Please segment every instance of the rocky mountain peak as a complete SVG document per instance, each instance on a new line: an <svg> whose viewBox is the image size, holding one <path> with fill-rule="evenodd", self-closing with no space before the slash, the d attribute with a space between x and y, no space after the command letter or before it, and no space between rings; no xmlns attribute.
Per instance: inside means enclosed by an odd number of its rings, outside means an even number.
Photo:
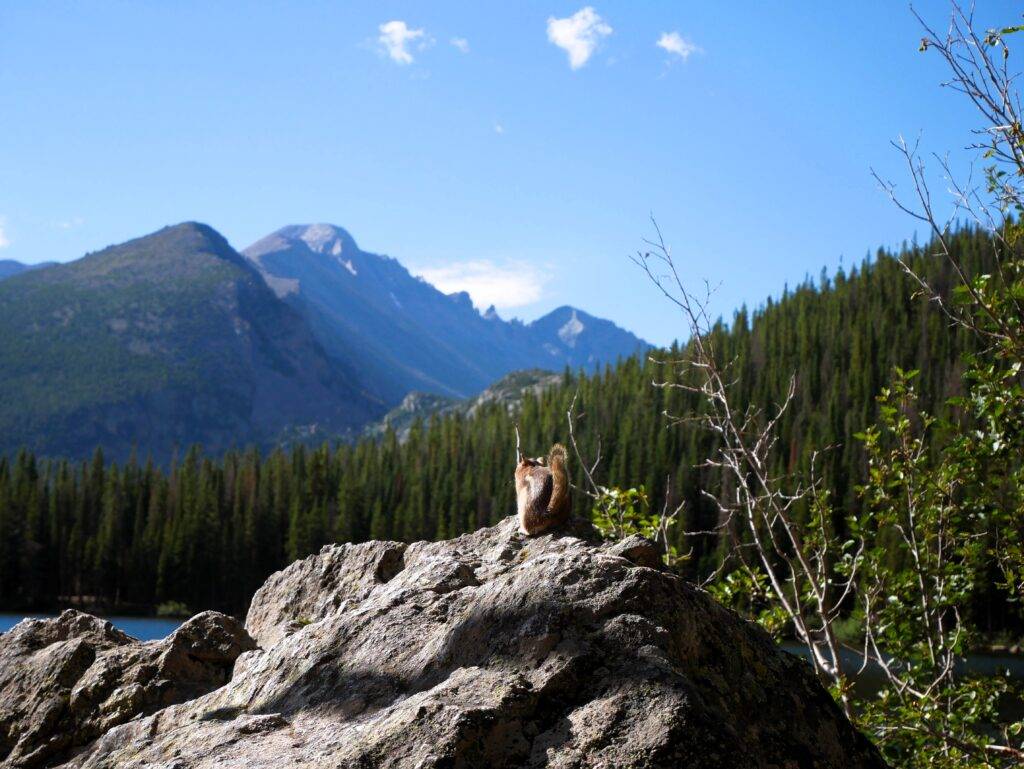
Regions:
<svg viewBox="0 0 1024 769"><path fill-rule="evenodd" d="M248 247L242 253L250 259L259 262L261 257L267 254L285 251L297 256L304 252L350 260L355 256L362 253L352 235L346 230L335 225L324 223L288 225L279 229Z"/></svg>
<svg viewBox="0 0 1024 769"><path fill-rule="evenodd" d="M528 539L519 534L515 517L443 543L372 542L331 546L271 576L253 598L244 633L219 616L201 615L211 640L198 627L127 655L124 640L80 620L50 632L50 620L0 637L5 685L0 703L1 745L9 763L18 744L15 766L66 763L84 769L114 766L248 767L313 766L362 767L600 767L755 766L884 767L876 750L848 722L802 660L779 651L765 634L661 566L653 544L637 536L615 544L600 542L590 524L575 521L564 532ZM179 703L152 700L165 681L186 673L159 666L177 648L216 671L234 659L223 685ZM27 702L18 680L52 680ZM84 719L78 732L61 731L74 716ZM29 736L47 752L33 755L23 741ZM46 714L30 722L21 713ZM76 701L93 704L76 712Z"/></svg>
<svg viewBox="0 0 1024 769"><path fill-rule="evenodd" d="M457 306L473 309L473 304L472 299L470 295L467 291L459 291L448 294L448 296Z"/></svg>
<svg viewBox="0 0 1024 769"><path fill-rule="evenodd" d="M349 250L358 250L354 240L348 232L333 225L320 223L306 226L298 237L312 250L318 253L339 256Z"/></svg>

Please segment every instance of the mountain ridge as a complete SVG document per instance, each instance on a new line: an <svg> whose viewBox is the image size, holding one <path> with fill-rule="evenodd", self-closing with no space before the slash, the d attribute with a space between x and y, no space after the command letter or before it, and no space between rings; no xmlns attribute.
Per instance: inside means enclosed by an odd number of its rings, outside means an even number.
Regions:
<svg viewBox="0 0 1024 769"><path fill-rule="evenodd" d="M55 265L57 262L44 262L33 264L29 264L9 259L0 259L0 281L25 272L36 270Z"/></svg>

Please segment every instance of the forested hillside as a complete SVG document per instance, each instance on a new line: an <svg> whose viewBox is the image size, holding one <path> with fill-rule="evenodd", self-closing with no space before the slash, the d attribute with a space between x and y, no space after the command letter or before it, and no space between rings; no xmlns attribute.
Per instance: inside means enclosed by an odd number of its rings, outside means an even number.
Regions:
<svg viewBox="0 0 1024 769"><path fill-rule="evenodd" d="M353 368L326 355L300 316L275 296L251 265L215 229L188 221L89 255L73 262L31 270L0 281L0 366L4 391L0 404L0 450L9 451L25 446L48 456L88 457L96 445L103 445L113 458L126 460L134 446L166 462L175 448L200 440L216 452L237 444L275 445L282 434L341 435L384 413L383 403L363 389Z"/></svg>
<svg viewBox="0 0 1024 769"><path fill-rule="evenodd" d="M659 508L666 491L673 502L686 499L686 526L705 530L716 520L700 489L720 492L716 478L697 467L712 451L712 438L694 425L671 425L663 413L686 414L698 401L681 390L652 387L673 372L653 362L631 359L593 376L565 373L561 384L526 398L516 418L501 404L484 405L469 417L455 414L415 424L403 443L391 431L381 439L312 450L300 447L263 456L255 451L232 452L214 461L197 448L178 458L167 473L142 460L120 465L106 463L101 453L81 464L38 460L24 452L0 462L0 596L6 608L43 607L81 595L108 605L148 607L165 600L183 601L195 609L213 607L239 612L268 573L333 541L442 538L495 522L513 512L514 421L518 421L527 453L540 454L555 440L567 440L566 412L576 392L580 449L589 458L601 445L600 483L646 487ZM769 408L784 395L791 375L797 376L797 399L786 415L775 459L779 470L807 465L812 450L832 446L823 458L825 478L842 513L858 510L855 486L865 474L865 455L855 435L874 420L876 394L890 379L894 366L919 369L923 408L937 410L958 390L967 337L949 328L938 308L918 297L893 255L883 253L853 270L807 282L753 312L742 310L716 331L720 357L736 360L738 402ZM681 550L695 549L685 568L695 575L714 566L718 542L705 537L679 543ZM985 235L963 229L953 241L971 271L983 271ZM947 263L929 259L924 249L909 247L905 253L939 287L954 285ZM587 514L587 498L575 495L576 512Z"/></svg>

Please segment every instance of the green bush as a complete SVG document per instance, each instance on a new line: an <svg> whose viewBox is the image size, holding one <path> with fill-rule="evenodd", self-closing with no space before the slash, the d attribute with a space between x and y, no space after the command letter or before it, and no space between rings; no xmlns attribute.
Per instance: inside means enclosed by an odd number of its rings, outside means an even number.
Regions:
<svg viewBox="0 0 1024 769"><path fill-rule="evenodd" d="M174 618L186 618L192 616L192 612L186 604L182 602L173 600L160 603L156 608L156 614L159 617Z"/></svg>

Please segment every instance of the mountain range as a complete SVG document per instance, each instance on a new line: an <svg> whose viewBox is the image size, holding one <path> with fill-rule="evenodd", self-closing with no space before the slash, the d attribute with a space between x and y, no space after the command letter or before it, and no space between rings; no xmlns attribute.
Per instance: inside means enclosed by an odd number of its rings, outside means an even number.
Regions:
<svg viewBox="0 0 1024 769"><path fill-rule="evenodd" d="M590 370L600 363L635 354L648 347L642 340L612 323L564 305L530 324L500 319L493 307L483 314L476 311L467 292L444 294L422 279L414 277L395 259L362 251L347 231L329 224L286 226L243 250L279 297L302 314L328 353L341 360L357 361L367 386L388 404L396 403L413 390L459 398L470 397L512 370L531 368L561 369L566 366Z"/></svg>
<svg viewBox="0 0 1024 769"><path fill-rule="evenodd" d="M27 447L41 454L84 457L100 445L109 457L125 458L133 451L163 460L194 442L213 453L244 444L268 447L296 439L306 441L355 436L414 391L452 400L469 398L518 368L588 369L646 350L646 343L611 323L566 306L528 324L476 311L466 293L445 294L408 272L396 259L361 251L346 230L325 224L288 226L237 252L211 227L190 221L65 263L30 268L15 262L0 266L0 367L4 396L0 401L0 452Z"/></svg>

